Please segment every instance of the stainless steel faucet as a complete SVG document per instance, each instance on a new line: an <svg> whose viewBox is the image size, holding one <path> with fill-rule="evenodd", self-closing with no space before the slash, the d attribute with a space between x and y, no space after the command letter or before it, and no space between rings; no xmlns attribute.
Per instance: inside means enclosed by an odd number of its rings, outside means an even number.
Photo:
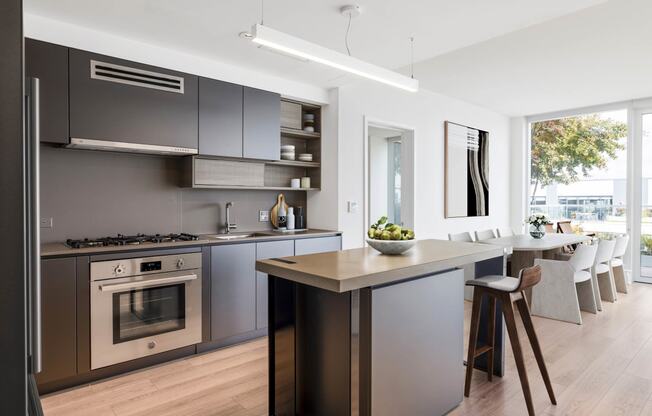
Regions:
<svg viewBox="0 0 652 416"><path fill-rule="evenodd" d="M232 229L237 229L237 224L233 223L230 222L230 212L232 205L233 207L233 202L227 202L226 205L226 216L225 229L225 233L228 234L230 233Z"/></svg>

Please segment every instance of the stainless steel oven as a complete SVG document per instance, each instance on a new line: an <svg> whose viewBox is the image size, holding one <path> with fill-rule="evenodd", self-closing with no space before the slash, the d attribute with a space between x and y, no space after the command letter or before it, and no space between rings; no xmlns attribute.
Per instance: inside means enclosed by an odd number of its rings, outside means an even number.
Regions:
<svg viewBox="0 0 652 416"><path fill-rule="evenodd" d="M95 369L201 342L201 253L183 253L185 254L91 262L91 368Z"/></svg>

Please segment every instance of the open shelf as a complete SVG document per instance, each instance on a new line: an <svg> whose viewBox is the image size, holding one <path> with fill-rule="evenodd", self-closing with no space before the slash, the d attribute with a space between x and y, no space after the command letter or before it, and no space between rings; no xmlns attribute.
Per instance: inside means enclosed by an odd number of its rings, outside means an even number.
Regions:
<svg viewBox="0 0 652 416"><path fill-rule="evenodd" d="M318 132L308 132L301 130L294 129L283 127L281 127L281 136L305 139L317 139L321 138L321 134Z"/></svg>
<svg viewBox="0 0 652 416"><path fill-rule="evenodd" d="M285 191L317 191L321 188L299 188L285 187L263 186L247 186L225 185L196 185L192 187L195 189L219 189L242 190L262 190Z"/></svg>
<svg viewBox="0 0 652 416"><path fill-rule="evenodd" d="M267 164L283 166L303 167L310 168L317 168L322 165L318 162L312 162L285 160L280 160L276 161L272 161L264 162Z"/></svg>

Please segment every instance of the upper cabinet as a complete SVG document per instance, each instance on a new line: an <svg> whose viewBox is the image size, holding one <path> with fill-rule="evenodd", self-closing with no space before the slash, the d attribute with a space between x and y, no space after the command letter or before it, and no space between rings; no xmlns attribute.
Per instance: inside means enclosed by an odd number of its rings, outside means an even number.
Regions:
<svg viewBox="0 0 652 416"><path fill-rule="evenodd" d="M70 49L69 55L70 87L70 137L73 138L197 149L198 145L198 80L196 76L100 55L74 49Z"/></svg>
<svg viewBox="0 0 652 416"><path fill-rule="evenodd" d="M40 78L40 134L42 142L66 144L69 140L68 95L68 48L61 46L26 38L25 45L25 72L27 77Z"/></svg>
<svg viewBox="0 0 652 416"><path fill-rule="evenodd" d="M233 157L243 157L243 143L242 139L243 127L243 86L205 78L199 78L199 153L203 155Z"/></svg>
<svg viewBox="0 0 652 416"><path fill-rule="evenodd" d="M278 160L280 156L280 95L271 92L245 87L243 101L243 157L248 158L270 160Z"/></svg>

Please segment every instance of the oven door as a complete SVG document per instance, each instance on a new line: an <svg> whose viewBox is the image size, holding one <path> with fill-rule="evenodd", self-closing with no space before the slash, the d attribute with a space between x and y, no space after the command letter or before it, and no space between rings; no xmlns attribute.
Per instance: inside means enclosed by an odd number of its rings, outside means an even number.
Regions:
<svg viewBox="0 0 652 416"><path fill-rule="evenodd" d="M109 279L91 282L91 370L201 342L201 275L199 269L180 272L174 272L114 279Z"/></svg>

